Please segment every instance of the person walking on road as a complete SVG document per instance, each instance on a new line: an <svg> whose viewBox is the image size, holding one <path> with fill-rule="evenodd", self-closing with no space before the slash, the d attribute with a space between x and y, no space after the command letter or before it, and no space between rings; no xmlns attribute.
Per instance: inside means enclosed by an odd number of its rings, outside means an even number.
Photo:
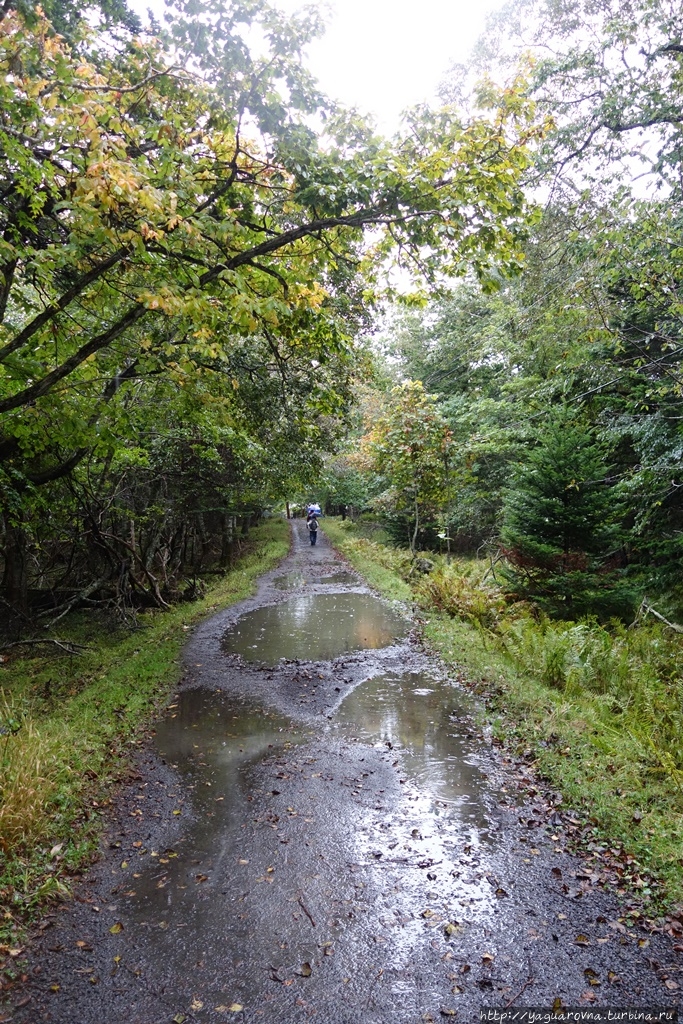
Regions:
<svg viewBox="0 0 683 1024"><path fill-rule="evenodd" d="M311 515L309 519L307 524L309 532L311 546L315 546L317 538L318 525L318 521L316 515Z"/></svg>

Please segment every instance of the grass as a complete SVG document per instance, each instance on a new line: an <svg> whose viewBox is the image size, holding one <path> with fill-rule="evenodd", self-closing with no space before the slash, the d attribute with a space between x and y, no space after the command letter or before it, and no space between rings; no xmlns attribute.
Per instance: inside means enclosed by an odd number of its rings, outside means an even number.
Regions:
<svg viewBox="0 0 683 1024"><path fill-rule="evenodd" d="M207 614L253 594L255 579L282 560L290 547L287 521L273 518L256 529L238 563L210 587L201 600L142 616L139 630L112 629L110 623L82 613L60 623L59 638L89 645L89 651L77 657L44 652L9 659L0 669L0 907L5 917L0 922L0 941L16 942L16 934L48 899L68 893L68 879L93 857L101 830L103 810L110 801L111 784L125 775L132 745L142 742L142 733L177 685L180 673L180 654L190 628Z"/></svg>
<svg viewBox="0 0 683 1024"><path fill-rule="evenodd" d="M467 682L485 701L493 736L512 752L534 762L537 771L581 818L583 839L594 853L619 849L623 865L623 886L638 890L655 911L683 902L683 639L661 624L643 623L631 629L616 621L605 627L590 619L578 622L549 620L528 604L508 604L482 561L458 559L448 565L436 555L434 572L428 576L406 580L411 565L407 554L355 535L353 526L327 519L324 532L378 591L390 597L412 602L422 608L424 637L446 662L462 671Z"/></svg>

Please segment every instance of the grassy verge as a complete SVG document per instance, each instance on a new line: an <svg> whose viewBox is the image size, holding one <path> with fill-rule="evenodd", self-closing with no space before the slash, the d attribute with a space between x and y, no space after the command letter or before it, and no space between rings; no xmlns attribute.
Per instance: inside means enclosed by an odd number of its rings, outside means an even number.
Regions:
<svg viewBox="0 0 683 1024"><path fill-rule="evenodd" d="M204 598L168 611L143 615L138 630L117 630L91 615L74 615L59 626L59 638L87 644L90 650L79 656L45 654L9 659L0 668L0 907L5 916L0 923L0 941L15 941L16 932L47 900L68 892L68 877L89 861L96 847L109 786L126 771L131 745L141 742L139 734L166 701L180 675L179 656L190 627L207 614L253 594L255 579L282 560L289 548L288 523L275 518L257 528L237 564L209 588Z"/></svg>
<svg viewBox="0 0 683 1024"><path fill-rule="evenodd" d="M407 554L354 535L354 526L327 519L323 527L332 541L376 589L387 596L417 603L424 613L424 637L447 663L462 669L466 682L484 698L495 737L514 753L534 763L538 774L563 795L564 806L574 809L580 824L575 836L598 858L611 862L623 891L638 890L655 911L683 902L683 641L664 626L644 623L631 630L615 622L606 628L594 622L559 622L546 619L527 606L506 604L496 585L486 577L487 563L459 560L448 566L438 557L432 575L405 581L411 564Z"/></svg>

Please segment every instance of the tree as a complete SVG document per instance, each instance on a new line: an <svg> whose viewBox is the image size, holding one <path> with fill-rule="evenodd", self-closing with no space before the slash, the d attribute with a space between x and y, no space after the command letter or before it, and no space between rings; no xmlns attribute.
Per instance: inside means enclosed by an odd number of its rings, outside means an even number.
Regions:
<svg viewBox="0 0 683 1024"><path fill-rule="evenodd" d="M365 465L378 475L386 488L372 503L388 517L397 517L408 526L411 553L414 557L420 532L429 524L434 524L440 511L447 507L450 497L449 477L450 431L437 409L434 397L426 393L420 382L410 381L392 390L386 409L362 442Z"/></svg>
<svg viewBox="0 0 683 1024"><path fill-rule="evenodd" d="M484 278L495 263L515 267L529 211L518 183L539 130L518 89L501 93L493 107L464 124L454 110L420 111L405 136L391 143L375 136L363 122L323 99L300 61L300 50L320 26L316 18L286 19L264 0L189 1L176 6L166 37L130 39L113 48L110 37L93 32L76 57L36 7L29 20L14 10L0 24L0 463L5 521L5 597L26 609L26 550L45 525L45 511L62 479L67 491L80 471L105 478L127 447L135 451L143 407L163 391L169 425L189 414L201 436L207 432L207 413L229 428L237 450L259 451L262 423L274 424L272 469L260 458L261 493L281 493L288 481L309 475L316 462L308 456L322 438L332 442L349 402L355 332L365 315L362 304L367 267L391 256L429 278L443 265L458 271L468 260ZM247 41L262 33L266 53L253 55ZM373 251L366 265L362 233L373 229Z"/></svg>
<svg viewBox="0 0 683 1024"><path fill-rule="evenodd" d="M130 8L125 0L93 0L83 3L78 0L46 0L39 4L33 0L5 0L0 6L0 18L15 8L28 24L35 24L41 14L45 16L57 33L67 39L72 45L82 45L87 34L84 30L86 16L95 16L103 27L110 31L113 29L126 30L133 33L139 33L142 27L140 19Z"/></svg>
<svg viewBox="0 0 683 1024"><path fill-rule="evenodd" d="M585 174L590 181L614 179L618 184L643 170L657 187L663 182L679 191L682 183L680 172L683 114L683 12L677 0L578 0L569 4L561 0L513 0L491 20L467 68L455 68L445 95L458 94L460 82L472 72L505 76L523 53L532 54L531 94L554 123L540 160L541 173L577 178Z"/></svg>
<svg viewBox="0 0 683 1024"><path fill-rule="evenodd" d="M537 436L537 446L530 451L524 464L519 465L507 495L503 515L501 535L504 549L512 567L507 575L515 592L534 600L551 610L570 617L599 609L613 613L623 607L623 595L618 589L618 534L614 527L618 519L614 488L606 477L604 448L596 442L593 432L580 421L571 410L562 409L552 415Z"/></svg>

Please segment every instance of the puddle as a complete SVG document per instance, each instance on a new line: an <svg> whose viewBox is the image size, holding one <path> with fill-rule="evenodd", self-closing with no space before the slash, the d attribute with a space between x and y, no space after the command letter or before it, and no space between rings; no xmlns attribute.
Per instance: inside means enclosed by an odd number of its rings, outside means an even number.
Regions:
<svg viewBox="0 0 683 1024"><path fill-rule="evenodd" d="M360 579L349 571L341 571L332 574L320 577L319 582L323 584L349 584L354 586L358 586L362 585Z"/></svg>
<svg viewBox="0 0 683 1024"><path fill-rule="evenodd" d="M358 829L354 837L359 864L375 862L378 888L394 868L400 876L400 890L392 893L392 907L406 914L406 925L394 940L394 960L410 963L424 926L424 916L415 918L414 906L426 904L430 923L439 928L452 917L469 922L489 922L495 910L496 896L487 875L492 851L491 818L483 796L487 791L487 780L472 749L471 728L468 723L470 700L446 680L417 671L378 676L360 685L343 700L330 733L389 750L401 772L404 788L402 827L390 819L379 825L387 828L385 842L379 841L377 831ZM425 894L425 881L431 886Z"/></svg>
<svg viewBox="0 0 683 1024"><path fill-rule="evenodd" d="M283 590L293 589L305 585L307 581L303 574L295 572L291 572L273 578L272 583L275 588Z"/></svg>
<svg viewBox="0 0 683 1024"><path fill-rule="evenodd" d="M376 975L374 937L387 931L386 921L401 921L391 934L392 962L398 971L409 970L427 924L414 908L434 908L429 923L442 946L444 922L454 917L464 922L490 920L496 898L486 877L485 812L477 797L484 779L465 746L467 726L464 696L437 677L411 672L384 675L363 683L345 699L330 732L345 743L390 744L408 783L399 805L390 817L355 803L341 816L337 768L316 786L330 786L328 797L304 783L325 775L319 751L305 741L316 735L251 700L205 690L183 691L176 710L156 725L155 748L179 772L178 807L188 824L171 849L141 851L128 869L121 908L127 933L143 935L146 954L158 967L165 998L183 1007L189 1002L182 983L192 963L193 1008L204 1006L192 1019L213 1024L212 1006L233 1003L260 1005L275 998L273 978L285 980L325 1009L325 1019L334 1019L334 992L345 988L350 969L368 986ZM301 983L299 964L313 964L313 976ZM333 948L331 963L322 968L326 947ZM344 776L354 759L337 762ZM273 1005L273 1019L291 1019ZM355 771L368 762L361 756Z"/></svg>
<svg viewBox="0 0 683 1024"><path fill-rule="evenodd" d="M477 764L477 757L472 752L471 728L467 722L468 697L445 680L416 671L403 674L386 674L368 680L345 697L336 716L332 730L364 742L389 746L400 760L408 780L431 799L448 805L452 814L483 832L487 826L487 816L480 796L486 787L486 777Z"/></svg>
<svg viewBox="0 0 683 1024"><path fill-rule="evenodd" d="M367 649L377 649L390 645L395 639L405 637L409 624L383 602L368 594L342 593L304 595L290 599L278 605L259 608L242 616L224 635L222 645L225 651L238 654L246 661L275 665L281 659L323 661L347 653Z"/></svg>
<svg viewBox="0 0 683 1024"><path fill-rule="evenodd" d="M181 840L169 851L149 851L141 857L130 907L136 919L163 933L167 927L190 927L215 935L223 930L224 903L212 904L213 879L233 876L243 854L242 823L248 819L252 796L250 771L266 757L286 752L307 739L311 734L287 718L248 701L205 690L191 690L180 693L177 713L157 723L154 744L159 756L179 771L177 811L192 818Z"/></svg>

